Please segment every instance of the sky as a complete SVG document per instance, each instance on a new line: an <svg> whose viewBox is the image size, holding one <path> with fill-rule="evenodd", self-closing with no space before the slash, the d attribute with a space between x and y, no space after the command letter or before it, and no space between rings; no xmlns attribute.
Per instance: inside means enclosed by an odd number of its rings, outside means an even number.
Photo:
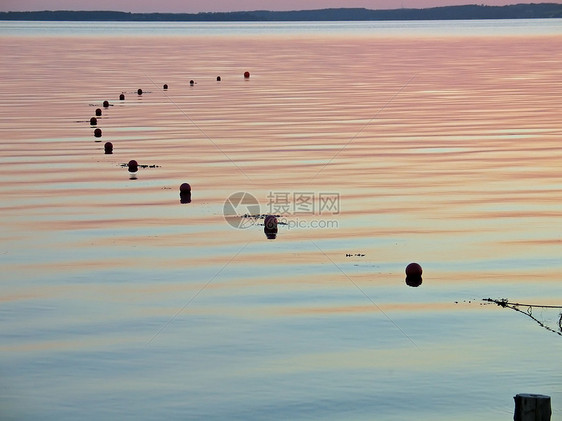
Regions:
<svg viewBox="0 0 562 421"><path fill-rule="evenodd" d="M0 0L0 11L58 10L116 10L130 12L163 12L186 13L234 11L253 10L305 10L326 8L351 7L364 7L370 9L418 8L468 4L502 5L520 3L530 3L534 1L516 0L203 0L86 0ZM543 2L562 3L562 0L545 0ZM539 4L542 0L535 0Z"/></svg>

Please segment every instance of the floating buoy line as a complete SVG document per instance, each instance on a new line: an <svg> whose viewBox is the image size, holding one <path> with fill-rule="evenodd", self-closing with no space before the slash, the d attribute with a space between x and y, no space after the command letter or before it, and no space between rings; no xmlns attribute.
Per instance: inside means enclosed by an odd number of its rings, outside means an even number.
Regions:
<svg viewBox="0 0 562 421"><path fill-rule="evenodd" d="M88 121L93 130L93 134L97 142L101 142L102 132L102 128L98 127L101 125L102 108L106 110L115 105L108 100L104 100L101 104L90 104L88 105L97 107L95 111L95 116L90 118ZM160 166L155 164L140 164L133 159L128 162L120 164L120 167L127 168L128 172L132 174L131 180L136 180L136 174L139 169L154 168L160 168ZM191 203L191 185L187 183L180 184L180 193L181 203ZM130 92L122 91L117 98L121 102L125 101L127 94L136 94L139 99L145 94L152 93L139 87L136 91ZM114 144L111 142L106 142L103 147L105 155L111 155L114 151ZM275 221L275 226L272 226L273 222L268 226L268 230L273 231L277 229L277 221L274 216L269 221ZM169 85L165 82L161 87L165 91L169 90ZM188 86L194 86L196 83L194 79L188 81ZM244 80L249 78L249 72L245 71L243 75ZM222 81L221 76L216 76L216 82ZM262 218L266 218L265 214Z"/></svg>

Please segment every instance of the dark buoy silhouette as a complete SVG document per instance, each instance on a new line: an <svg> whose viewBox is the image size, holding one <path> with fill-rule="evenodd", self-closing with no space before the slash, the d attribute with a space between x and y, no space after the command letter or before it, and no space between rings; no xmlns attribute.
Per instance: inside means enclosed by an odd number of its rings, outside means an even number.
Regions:
<svg viewBox="0 0 562 421"><path fill-rule="evenodd" d="M122 92L119 97L119 100L123 101L124 99L125 101L125 96Z"/></svg>
<svg viewBox="0 0 562 421"><path fill-rule="evenodd" d="M244 78L246 79L250 78L250 73L249 71L245 71L244 74Z"/></svg>
<svg viewBox="0 0 562 421"><path fill-rule="evenodd" d="M272 215L269 215L265 217L264 222L264 232L267 238L270 239L275 239L277 235L278 231L278 222L276 217Z"/></svg>
<svg viewBox="0 0 562 421"><path fill-rule="evenodd" d="M106 108L108 108L109 107L109 103L106 99L103 103L103 107Z"/></svg>
<svg viewBox="0 0 562 421"><path fill-rule="evenodd" d="M409 264L408 264L405 270L406 275L409 276L421 276L423 271L421 266L417 263L411 263Z"/></svg>
<svg viewBox="0 0 562 421"><path fill-rule="evenodd" d="M166 84L164 84L163 87L164 90L167 90L168 89L168 85Z"/></svg>
<svg viewBox="0 0 562 421"><path fill-rule="evenodd" d="M137 91L137 93L139 96L143 94L142 88L141 90L140 87Z"/></svg>
<svg viewBox="0 0 562 421"><path fill-rule="evenodd" d="M179 189L180 191L180 203L184 204L192 202L191 201L191 187L189 183L185 183L181 184Z"/></svg>
<svg viewBox="0 0 562 421"><path fill-rule="evenodd" d="M417 263L411 263L407 265L405 270L406 276L406 284L411 287L419 287L422 283L422 273L423 271L421 266Z"/></svg>
<svg viewBox="0 0 562 421"><path fill-rule="evenodd" d="M127 165L128 167L128 171L132 173L134 173L138 171L138 164L136 160L130 160Z"/></svg>
<svg viewBox="0 0 562 421"><path fill-rule="evenodd" d="M93 126L97 125L97 118L95 117L91 117L90 121L90 125Z"/></svg>
<svg viewBox="0 0 562 421"><path fill-rule="evenodd" d="M102 114L102 110L99 108L97 108L95 112L96 116L101 116Z"/></svg>
<svg viewBox="0 0 562 421"><path fill-rule="evenodd" d="M98 138L102 137L102 130L100 128L96 128L94 131L94 135L97 139Z"/></svg>
<svg viewBox="0 0 562 421"><path fill-rule="evenodd" d="M113 144L111 142L107 142L104 144L104 148L105 154L112 154L113 152Z"/></svg>
<svg viewBox="0 0 562 421"><path fill-rule="evenodd" d="M219 81L221 81L221 76L217 76L216 80Z"/></svg>
<svg viewBox="0 0 562 421"><path fill-rule="evenodd" d="M193 86L195 84L194 80L190 80L189 84L191 85L189 86Z"/></svg>

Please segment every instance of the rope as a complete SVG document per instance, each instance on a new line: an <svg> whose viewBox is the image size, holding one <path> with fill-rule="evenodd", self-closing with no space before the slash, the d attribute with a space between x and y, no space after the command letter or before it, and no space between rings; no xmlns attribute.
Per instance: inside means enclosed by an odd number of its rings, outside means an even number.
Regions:
<svg viewBox="0 0 562 421"><path fill-rule="evenodd" d="M509 308L516 311L529 317L542 327L547 330L562 336L562 312L560 313L560 317L558 321L559 331L556 330L548 326L536 318L532 315L533 307L540 308L553 308L562 309L562 306L548 305L536 305L530 304L514 303L510 302L506 299L497 300L495 299L487 298L482 300L484 301L494 303L504 308ZM526 312L517 307L527 307Z"/></svg>

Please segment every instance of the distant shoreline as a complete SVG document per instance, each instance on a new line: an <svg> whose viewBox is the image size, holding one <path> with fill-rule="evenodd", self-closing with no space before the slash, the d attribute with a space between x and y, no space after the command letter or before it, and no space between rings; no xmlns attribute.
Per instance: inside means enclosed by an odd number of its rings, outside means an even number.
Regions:
<svg viewBox="0 0 562 421"><path fill-rule="evenodd" d="M407 9L375 10L360 8L340 8L292 11L249 11L227 12L183 13L135 13L115 11L74 11L60 10L56 11L0 12L0 20L57 21L135 21L185 22L194 21L200 22L249 21L270 21L274 22L283 21L356 21L415 20L460 20L489 19L523 19L546 18L562 18L562 4L550 3L519 4L504 6L491 6L477 5L451 6L417 9Z"/></svg>

